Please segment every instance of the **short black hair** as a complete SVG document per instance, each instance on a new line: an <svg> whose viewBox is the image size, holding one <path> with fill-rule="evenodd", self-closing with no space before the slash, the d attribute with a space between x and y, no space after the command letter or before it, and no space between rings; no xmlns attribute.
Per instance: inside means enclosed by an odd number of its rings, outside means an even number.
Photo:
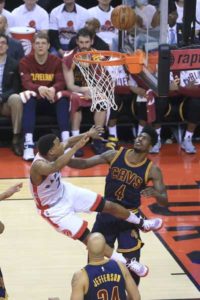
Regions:
<svg viewBox="0 0 200 300"><path fill-rule="evenodd" d="M39 153L42 155L47 155L48 151L54 146L54 142L57 137L55 134L49 134L45 135L39 138L37 145Z"/></svg>
<svg viewBox="0 0 200 300"><path fill-rule="evenodd" d="M158 135L156 131L152 126L148 125L147 125L143 128L142 133L145 133L149 135L151 140L151 145L154 146L158 141Z"/></svg>
<svg viewBox="0 0 200 300"><path fill-rule="evenodd" d="M76 38L77 40L80 36L84 37L88 37L89 36L91 40L93 39L94 35L92 32L85 27L81 28L77 33Z"/></svg>

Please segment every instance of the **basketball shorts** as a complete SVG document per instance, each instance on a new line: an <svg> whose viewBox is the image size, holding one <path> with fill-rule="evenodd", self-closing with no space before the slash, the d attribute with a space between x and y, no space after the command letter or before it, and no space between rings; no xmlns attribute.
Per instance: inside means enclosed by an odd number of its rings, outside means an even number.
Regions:
<svg viewBox="0 0 200 300"><path fill-rule="evenodd" d="M40 215L54 227L58 231L74 239L79 239L83 235L87 228L88 223L77 215L76 213L84 212L89 213L96 210L96 208L100 205L101 201L104 201L102 197L96 193L87 189L72 185L71 183L64 183L64 192L62 198L53 206L47 209L42 210L38 210Z"/></svg>
<svg viewBox="0 0 200 300"><path fill-rule="evenodd" d="M114 248L115 241L117 240L118 242L118 247L117 251L121 253L127 253L136 251L140 249L143 245L143 244L140 237L138 228L133 224L127 222L114 217L109 214L105 213L98 213L94 224L92 230L92 232L99 232L103 234L105 238L108 245L112 248Z"/></svg>

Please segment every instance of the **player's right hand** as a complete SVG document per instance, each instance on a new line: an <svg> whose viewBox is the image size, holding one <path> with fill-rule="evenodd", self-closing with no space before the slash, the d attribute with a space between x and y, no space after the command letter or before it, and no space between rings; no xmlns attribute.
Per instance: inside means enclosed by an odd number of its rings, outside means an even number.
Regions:
<svg viewBox="0 0 200 300"><path fill-rule="evenodd" d="M8 198L10 197L15 193L20 191L23 185L23 183L18 183L12 186L8 189L5 191L5 197Z"/></svg>
<svg viewBox="0 0 200 300"><path fill-rule="evenodd" d="M87 133L74 145L73 149L74 148L77 150L83 147L84 145L85 147L85 145L90 139L90 138Z"/></svg>
<svg viewBox="0 0 200 300"><path fill-rule="evenodd" d="M95 125L91 127L87 133L88 134L90 138L95 139L102 139L102 137L100 136L103 132L104 134L104 128L99 125L97 126L95 126Z"/></svg>

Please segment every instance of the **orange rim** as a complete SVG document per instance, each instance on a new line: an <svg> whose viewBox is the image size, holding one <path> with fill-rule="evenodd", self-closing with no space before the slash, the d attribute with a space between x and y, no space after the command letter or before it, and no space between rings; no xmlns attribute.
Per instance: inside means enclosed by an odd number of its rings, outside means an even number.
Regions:
<svg viewBox="0 0 200 300"><path fill-rule="evenodd" d="M105 66L116 66L125 64L125 59L126 55L122 53L111 51L85 51L83 52L79 52L74 55L74 61L76 62L80 62L92 64L97 64ZM99 60L100 56L109 57L115 58L115 60ZM90 60L86 58L84 58L82 57L88 55L91 54L96 59L94 60ZM96 55L98 56L95 57L95 55ZM98 57L99 55L99 59Z"/></svg>

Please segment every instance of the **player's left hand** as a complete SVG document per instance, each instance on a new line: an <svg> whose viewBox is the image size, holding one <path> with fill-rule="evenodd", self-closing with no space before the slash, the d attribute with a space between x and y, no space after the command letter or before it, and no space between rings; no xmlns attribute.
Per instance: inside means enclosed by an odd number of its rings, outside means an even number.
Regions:
<svg viewBox="0 0 200 300"><path fill-rule="evenodd" d="M149 187L145 188L145 189L141 191L141 196L148 198L151 197L156 197L158 193L157 192L153 187Z"/></svg>
<svg viewBox="0 0 200 300"><path fill-rule="evenodd" d="M18 183L12 186L8 189L5 191L5 198L9 198L10 197L15 193L20 191L23 185L23 183Z"/></svg>
<svg viewBox="0 0 200 300"><path fill-rule="evenodd" d="M104 139L100 136L103 132L104 134L104 128L103 128L100 126L92 126L88 132L87 133L88 136L93 139Z"/></svg>

